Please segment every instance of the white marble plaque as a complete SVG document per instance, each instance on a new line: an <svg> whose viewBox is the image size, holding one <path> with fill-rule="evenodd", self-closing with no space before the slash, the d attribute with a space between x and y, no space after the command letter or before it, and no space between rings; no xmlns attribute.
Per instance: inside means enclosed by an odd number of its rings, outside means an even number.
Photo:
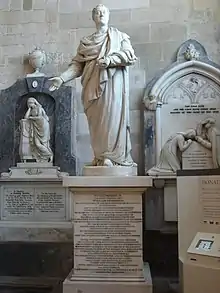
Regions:
<svg viewBox="0 0 220 293"><path fill-rule="evenodd" d="M178 105L168 104L163 105L161 109L159 109L160 113L157 115L161 116L159 118L158 133L157 132L158 141L160 141L160 146L159 152L162 147L171 135L176 134L174 133L182 132L190 128L195 128L199 122L206 118L212 117L216 119L216 126L219 130L220 126L220 104L211 104L201 105L198 104L194 105L181 105L183 106Z"/></svg>
<svg viewBox="0 0 220 293"><path fill-rule="evenodd" d="M67 217L67 193L65 188L61 187L28 187L22 186L16 187L6 187L4 185L1 189L1 197L2 201L1 208L1 220L23 220L32 221L61 220L65 220Z"/></svg>
<svg viewBox="0 0 220 293"><path fill-rule="evenodd" d="M4 189L3 210L3 217L7 218L16 217L25 217L29 218L33 216L34 212L34 190L31 188L6 188Z"/></svg>
<svg viewBox="0 0 220 293"><path fill-rule="evenodd" d="M109 275L117 277L122 276L130 276L141 277L143 273L142 260L142 200L141 195L119 194L100 194L91 195L75 194L74 197L74 275L98 275L104 276Z"/></svg>
<svg viewBox="0 0 220 293"><path fill-rule="evenodd" d="M50 216L48 217L54 216L55 218L58 214L60 218L65 218L65 192L64 188L58 188L54 189L48 188L37 188L35 191L35 215L41 217L41 216L45 217Z"/></svg>
<svg viewBox="0 0 220 293"><path fill-rule="evenodd" d="M219 176L207 176L207 178L204 178L200 179L200 199L201 213L203 221L203 222L207 223L211 224L209 223L220 225L220 181Z"/></svg>
<svg viewBox="0 0 220 293"><path fill-rule="evenodd" d="M182 168L185 169L212 169L213 167L212 152L204 147L198 143L197 142L193 142L189 147L182 155Z"/></svg>

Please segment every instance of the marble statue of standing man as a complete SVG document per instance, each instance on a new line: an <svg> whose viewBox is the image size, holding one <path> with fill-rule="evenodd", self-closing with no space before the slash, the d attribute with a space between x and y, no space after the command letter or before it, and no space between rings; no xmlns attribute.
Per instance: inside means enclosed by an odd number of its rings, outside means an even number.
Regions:
<svg viewBox="0 0 220 293"><path fill-rule="evenodd" d="M76 55L72 60L67 70L58 77L51 78L52 83L50 90L52 91L59 88L62 84L80 76L83 89L82 92L82 100L86 116L87 116L91 140L91 144L94 152L94 159L92 163L93 166L111 166L115 165L126 166L136 166L131 157L130 127L129 120L129 87L128 66L133 65L137 59L135 55L128 35L119 31L115 28L108 26L109 18L109 9L100 3L92 10L92 17L96 25L96 32L89 36L81 39Z"/></svg>

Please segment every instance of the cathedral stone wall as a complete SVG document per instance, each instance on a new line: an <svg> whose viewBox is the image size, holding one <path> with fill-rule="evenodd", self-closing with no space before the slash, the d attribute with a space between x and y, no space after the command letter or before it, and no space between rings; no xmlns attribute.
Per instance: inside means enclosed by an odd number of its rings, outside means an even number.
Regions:
<svg viewBox="0 0 220 293"><path fill-rule="evenodd" d="M143 172L143 153L140 148L142 136L140 117L141 102L146 84L158 71L171 63L177 49L182 42L190 38L195 38L204 45L213 61L220 63L220 21L220 0L129 0L125 1L115 0L99 0L110 8L111 14L111 24L130 35L139 60L135 66L130 70L130 108L133 154L136 161L140 163L140 172ZM76 52L77 45L82 37L95 31L91 16L91 9L100 1L94 0L0 0L0 90L14 83L16 79L24 75L23 58L38 45L49 54L48 63L43 70L50 76L58 74L66 68L71 58ZM80 97L81 87L79 79L70 84L76 87L75 108L73 114L77 116L76 137L73 148L79 159L78 169L79 173L84 163L90 161L92 157L92 151L90 145L87 122L84 115Z"/></svg>

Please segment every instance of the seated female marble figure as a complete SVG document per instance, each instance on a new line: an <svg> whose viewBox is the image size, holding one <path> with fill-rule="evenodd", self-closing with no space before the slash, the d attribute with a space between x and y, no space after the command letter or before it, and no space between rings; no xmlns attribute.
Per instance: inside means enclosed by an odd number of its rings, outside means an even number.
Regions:
<svg viewBox="0 0 220 293"><path fill-rule="evenodd" d="M185 151L191 144L195 138L196 134L196 132L194 129L190 129L185 132L180 132L173 135L169 138L162 148L160 153L159 162L156 166L152 168L148 171L148 175L171 174L175 174L177 170L181 169L181 153Z"/></svg>
<svg viewBox="0 0 220 293"><path fill-rule="evenodd" d="M50 145L50 130L49 119L45 111L42 106L34 97L30 97L27 102L28 109L26 113L24 119L20 120L21 128L20 155L22 160L25 161L28 159L33 159L37 162L52 162L53 158L53 154Z"/></svg>

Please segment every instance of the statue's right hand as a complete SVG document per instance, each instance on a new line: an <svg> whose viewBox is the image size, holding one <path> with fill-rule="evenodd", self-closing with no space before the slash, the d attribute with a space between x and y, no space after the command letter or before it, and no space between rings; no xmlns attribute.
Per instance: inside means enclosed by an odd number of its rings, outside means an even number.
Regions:
<svg viewBox="0 0 220 293"><path fill-rule="evenodd" d="M50 78L49 81L52 81L52 85L49 87L49 91L54 91L60 88L60 87L63 83L63 80L59 77L52 77L54 78Z"/></svg>

